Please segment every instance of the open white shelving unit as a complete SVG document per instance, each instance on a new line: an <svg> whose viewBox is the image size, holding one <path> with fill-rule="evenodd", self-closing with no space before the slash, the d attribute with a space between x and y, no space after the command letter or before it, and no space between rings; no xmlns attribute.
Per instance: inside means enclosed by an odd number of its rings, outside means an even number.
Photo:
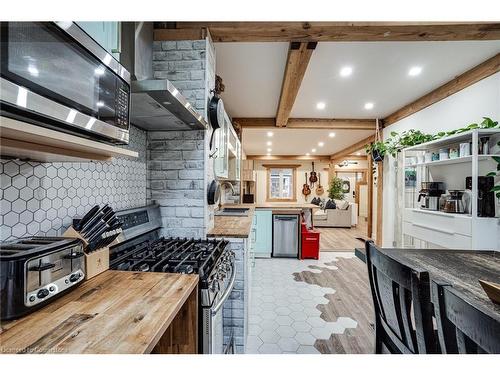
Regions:
<svg viewBox="0 0 500 375"><path fill-rule="evenodd" d="M495 145L500 139L500 129L476 129L471 131L447 137L404 149L402 153L404 162L402 205L403 209L402 220L402 243L404 247L427 248L437 248L486 250L500 250L500 207L496 199L496 218L477 217L478 205L478 176L485 176L488 172L496 170L496 163L492 157L500 154L499 148ZM472 176L472 189L468 191L470 202L470 211L464 214L456 214L420 209L417 200L422 181L437 181L444 182L447 190L465 190L465 180L467 176ZM447 159L425 162L424 154L428 152L437 152L441 148L459 147L459 143L471 143L470 155ZM489 137L489 154L479 154L479 140L484 137ZM405 186L406 170L414 170L416 175L415 186Z"/></svg>

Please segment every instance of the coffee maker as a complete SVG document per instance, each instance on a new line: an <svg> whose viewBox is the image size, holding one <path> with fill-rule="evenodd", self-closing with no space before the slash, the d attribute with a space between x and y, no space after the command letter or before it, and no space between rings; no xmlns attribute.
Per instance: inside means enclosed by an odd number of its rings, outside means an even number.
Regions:
<svg viewBox="0 0 500 375"><path fill-rule="evenodd" d="M443 182L422 182L417 202L420 202L423 197L423 201L420 207L421 209L439 211L439 202L441 195L445 193L445 187Z"/></svg>
<svg viewBox="0 0 500 375"><path fill-rule="evenodd" d="M477 213L478 217L495 217L495 193L491 190L494 186L494 177L490 176L478 176L478 192L477 209ZM472 190L472 177L466 177L466 189Z"/></svg>

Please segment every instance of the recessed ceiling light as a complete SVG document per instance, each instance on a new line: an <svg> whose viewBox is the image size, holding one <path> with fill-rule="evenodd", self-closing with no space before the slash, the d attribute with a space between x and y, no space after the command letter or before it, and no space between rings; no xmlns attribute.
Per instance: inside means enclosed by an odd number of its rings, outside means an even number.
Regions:
<svg viewBox="0 0 500 375"><path fill-rule="evenodd" d="M341 68L340 72L340 76L345 77L347 77L351 75L353 71L352 67L348 66L344 66L346 67Z"/></svg>
<svg viewBox="0 0 500 375"><path fill-rule="evenodd" d="M310 153L307 153L304 155L309 156L310 156Z"/></svg>
<svg viewBox="0 0 500 375"><path fill-rule="evenodd" d="M268 145L266 146L271 146L272 144L271 140L270 142L269 140L266 144Z"/></svg>
<svg viewBox="0 0 500 375"><path fill-rule="evenodd" d="M370 110L374 108L374 103L370 102L366 102L368 103L365 103L364 107L366 110Z"/></svg>
<svg viewBox="0 0 500 375"><path fill-rule="evenodd" d="M422 71L422 67L418 66L414 66L413 68L412 66L408 72L408 75L411 76L418 76Z"/></svg>
<svg viewBox="0 0 500 375"><path fill-rule="evenodd" d="M359 152L357 152L356 155L358 155L358 156L362 154Z"/></svg>
<svg viewBox="0 0 500 375"><path fill-rule="evenodd" d="M316 104L316 108L320 110L321 110L325 109L326 105L324 102L319 102Z"/></svg>
<svg viewBox="0 0 500 375"><path fill-rule="evenodd" d="M316 151L316 149L314 148L310 151L313 153L317 152Z"/></svg>
<svg viewBox="0 0 500 375"><path fill-rule="evenodd" d="M267 134L268 137L271 137L275 134L271 131L269 131Z"/></svg>
<svg viewBox="0 0 500 375"><path fill-rule="evenodd" d="M330 132L329 135L330 139L331 138L335 137L335 133L334 132Z"/></svg>
<svg viewBox="0 0 500 375"><path fill-rule="evenodd" d="M267 152L272 152L272 150L273 149L269 148L268 147Z"/></svg>
<svg viewBox="0 0 500 375"><path fill-rule="evenodd" d="M325 146L324 145L324 142L318 142L318 146L321 147Z"/></svg>

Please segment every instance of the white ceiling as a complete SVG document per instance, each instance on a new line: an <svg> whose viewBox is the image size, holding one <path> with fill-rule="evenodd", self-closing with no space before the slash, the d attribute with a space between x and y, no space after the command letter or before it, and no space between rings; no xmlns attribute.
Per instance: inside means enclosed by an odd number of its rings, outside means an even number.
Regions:
<svg viewBox="0 0 500 375"><path fill-rule="evenodd" d="M291 113L291 117L354 118L382 118L496 54L500 51L500 41L465 41L457 42L320 42L313 54ZM223 95L225 107L231 117L275 117L278 104L289 43L220 43L216 43L217 72L223 79L226 89ZM327 135L329 131L319 130L276 129L272 154L294 155L303 154L315 146L319 140ZM266 154L266 134L268 129L250 129L244 131L243 148L248 155ZM321 152L325 154L333 153L367 136L369 131L336 131L337 135ZM339 77L341 67L349 65L354 69L352 75L347 78ZM422 73L416 77L409 77L408 71L413 65L422 67ZM374 102L374 110L368 111L363 108L367 101ZM325 110L315 109L318 101L326 102Z"/></svg>
<svg viewBox="0 0 500 375"><path fill-rule="evenodd" d="M292 129L280 128L272 129L273 136L268 138L267 133L270 129L244 128L242 137L244 150L247 155L267 155L267 147L272 149L271 155L305 155L308 151L311 155L331 155L369 136L374 132L367 130L336 130L332 131L321 129ZM335 132L335 137L329 138L329 132ZM324 146L319 148L318 144L320 141L324 142ZM272 142L272 146L267 146L268 141ZM311 152L312 148L316 148L316 153Z"/></svg>
<svg viewBox="0 0 500 375"><path fill-rule="evenodd" d="M385 42L319 43L308 66L291 114L292 117L358 118L382 118L438 87L460 74L500 52L500 41L474 41L470 42ZM347 78L340 77L339 72L343 66L352 66L353 74ZM421 75L411 78L407 73L413 65L422 67ZM326 102L326 108L322 111L315 109L318 101ZM364 110L365 102L373 102L375 106L371 111Z"/></svg>
<svg viewBox="0 0 500 375"><path fill-rule="evenodd" d="M222 77L226 88L222 96L226 110L233 117L274 117L278 104L288 51L288 43L216 43L216 61L217 73Z"/></svg>

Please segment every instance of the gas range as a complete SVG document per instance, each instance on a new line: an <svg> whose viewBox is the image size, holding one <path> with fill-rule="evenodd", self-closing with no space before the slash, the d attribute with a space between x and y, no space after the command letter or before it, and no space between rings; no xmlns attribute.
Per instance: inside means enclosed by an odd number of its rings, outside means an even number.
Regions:
<svg viewBox="0 0 500 375"><path fill-rule="evenodd" d="M161 226L161 218L159 206L154 205L118 212L117 216L123 224L123 231L119 238L119 244L110 249L110 269L116 270L140 272L164 272L194 274L199 274L199 280L200 352L205 353L228 353L234 351L234 343L232 339L228 340L224 338L222 319L224 305L230 304L229 298L236 278L235 255L230 248L228 241L219 239L167 238L160 236Z"/></svg>
<svg viewBox="0 0 500 375"><path fill-rule="evenodd" d="M200 278L200 287L202 294L202 304L206 306L212 304L216 298L216 294L220 291L224 281L234 262L234 253L227 249L228 241L222 240L209 240L178 238L168 238L162 237L155 239L146 236L143 241L129 247L121 248L111 252L110 259L110 268L116 270L150 272L163 272L191 274L196 273Z"/></svg>

